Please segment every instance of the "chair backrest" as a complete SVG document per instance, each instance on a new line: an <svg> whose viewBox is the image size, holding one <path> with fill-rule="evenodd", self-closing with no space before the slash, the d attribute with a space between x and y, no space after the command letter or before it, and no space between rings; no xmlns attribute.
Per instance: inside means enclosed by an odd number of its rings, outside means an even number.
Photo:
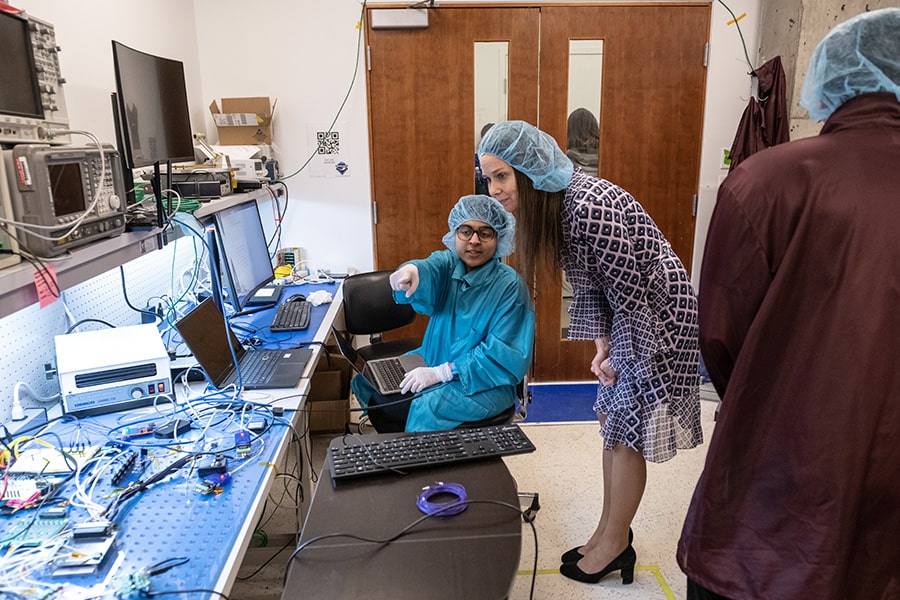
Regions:
<svg viewBox="0 0 900 600"><path fill-rule="evenodd" d="M371 335L399 328L412 323L417 316L414 310L409 304L398 304L394 301L389 280L392 271L383 270L351 275L343 281L343 307L346 331L354 335Z"/></svg>

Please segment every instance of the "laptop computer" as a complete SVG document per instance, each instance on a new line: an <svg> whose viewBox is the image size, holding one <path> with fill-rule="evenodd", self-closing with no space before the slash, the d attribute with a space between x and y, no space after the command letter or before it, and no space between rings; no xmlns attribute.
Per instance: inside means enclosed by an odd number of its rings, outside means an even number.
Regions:
<svg viewBox="0 0 900 600"><path fill-rule="evenodd" d="M353 346L349 338L340 331L333 327L332 330L340 352L348 360L355 370L368 380L382 395L401 394L400 384L405 374L415 368L428 366L423 357L418 354L405 354L400 356L377 359L367 361L361 357Z"/></svg>
<svg viewBox="0 0 900 600"><path fill-rule="evenodd" d="M240 381L245 389L291 388L297 385L313 352L309 349L265 350L256 349L249 351L244 348L227 323L222 313L210 298L202 302L176 323L175 327L214 387L220 389L238 383L238 369L240 373ZM234 357L229 347L234 348ZM236 357L239 370L235 364Z"/></svg>

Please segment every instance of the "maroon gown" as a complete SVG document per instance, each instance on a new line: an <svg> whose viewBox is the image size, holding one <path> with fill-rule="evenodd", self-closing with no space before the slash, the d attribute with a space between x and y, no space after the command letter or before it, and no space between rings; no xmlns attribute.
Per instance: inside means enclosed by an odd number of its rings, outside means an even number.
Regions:
<svg viewBox="0 0 900 600"><path fill-rule="evenodd" d="M786 104L786 82L780 56L776 56L754 71L758 84L758 96L750 99L741 118L730 152L730 171L734 170L738 165L751 155L763 149L789 141L789 116Z"/></svg>
<svg viewBox="0 0 900 600"><path fill-rule="evenodd" d="M709 590L733 599L880 599L900 597L900 361L893 351L900 341L900 103L892 93L870 93L849 100L832 114L818 136L772 147L752 155L722 182L707 239L699 289L700 348L722 403L702 475L696 487L678 547L677 559L687 576Z"/></svg>

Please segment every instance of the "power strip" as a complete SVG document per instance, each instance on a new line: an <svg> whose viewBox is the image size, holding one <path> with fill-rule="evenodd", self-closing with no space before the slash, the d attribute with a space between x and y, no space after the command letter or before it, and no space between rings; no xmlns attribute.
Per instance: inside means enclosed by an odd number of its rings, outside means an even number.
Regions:
<svg viewBox="0 0 900 600"><path fill-rule="evenodd" d="M48 420L46 408L24 408L25 418L17 421L10 420L6 424L2 426L2 437L7 440L15 438L23 434L30 435L35 435L42 425L46 424Z"/></svg>

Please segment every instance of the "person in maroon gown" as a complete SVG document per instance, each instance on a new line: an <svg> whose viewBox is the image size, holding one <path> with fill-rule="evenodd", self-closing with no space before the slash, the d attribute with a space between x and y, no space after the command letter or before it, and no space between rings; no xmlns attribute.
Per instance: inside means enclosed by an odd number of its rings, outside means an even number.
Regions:
<svg viewBox="0 0 900 600"><path fill-rule="evenodd" d="M676 559L688 578L688 599L804 599L831 600L900 598L900 361L892 352L900 337L900 8L870 11L836 26L813 51L800 100L813 120L825 121L819 135L768 148L749 157L722 181L709 230L699 285L700 346L709 374L721 398L721 409L678 546Z"/></svg>

